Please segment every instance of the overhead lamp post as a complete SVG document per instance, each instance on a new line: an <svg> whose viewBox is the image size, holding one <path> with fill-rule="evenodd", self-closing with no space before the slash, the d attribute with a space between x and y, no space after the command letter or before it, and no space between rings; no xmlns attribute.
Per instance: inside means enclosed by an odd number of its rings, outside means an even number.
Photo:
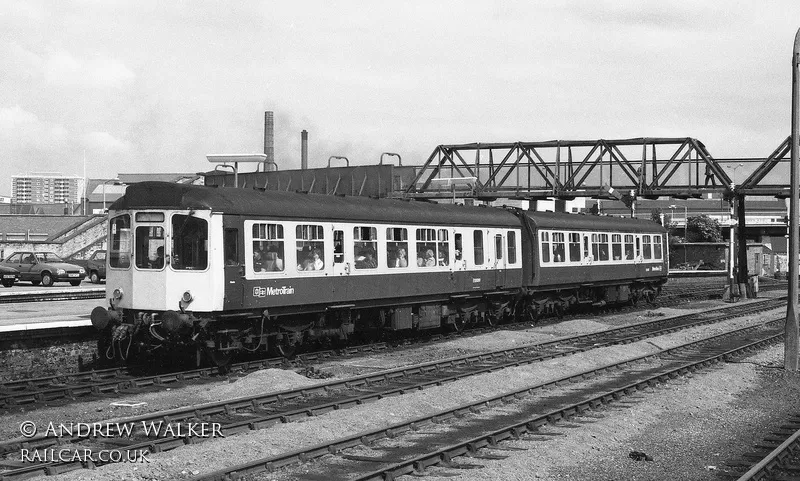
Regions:
<svg viewBox="0 0 800 481"><path fill-rule="evenodd" d="M110 183L112 183L112 185L122 185L122 183L118 180L120 179L109 179L105 181L104 181L102 185L103 187L102 191L103 195L103 213L107 213L106 206L106 186Z"/></svg>
<svg viewBox="0 0 800 481"><path fill-rule="evenodd" d="M238 164L241 162L258 163L262 163L266 162L267 156L266 154L210 154L206 156L209 162L214 163L223 163L221 164L233 163L234 181L234 187L238 187L238 175L239 171Z"/></svg>

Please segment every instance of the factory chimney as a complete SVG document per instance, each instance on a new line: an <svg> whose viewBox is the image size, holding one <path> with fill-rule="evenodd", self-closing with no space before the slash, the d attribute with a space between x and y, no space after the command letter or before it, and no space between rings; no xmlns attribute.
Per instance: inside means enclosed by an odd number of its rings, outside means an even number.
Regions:
<svg viewBox="0 0 800 481"><path fill-rule="evenodd" d="M266 157L263 168L265 172L269 170L267 166L274 163L274 117L272 111L265 111L264 130L264 153Z"/></svg>
<svg viewBox="0 0 800 481"><path fill-rule="evenodd" d="M301 135L301 170L308 170L308 133L306 130L302 130Z"/></svg>

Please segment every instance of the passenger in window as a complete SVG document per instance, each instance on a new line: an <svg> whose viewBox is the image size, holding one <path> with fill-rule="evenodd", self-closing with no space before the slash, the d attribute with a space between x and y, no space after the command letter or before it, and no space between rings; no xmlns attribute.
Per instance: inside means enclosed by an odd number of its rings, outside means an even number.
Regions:
<svg viewBox="0 0 800 481"><path fill-rule="evenodd" d="M159 269L163 268L164 264L164 246L159 246L156 251L156 258L150 261L150 268Z"/></svg>
<svg viewBox="0 0 800 481"><path fill-rule="evenodd" d="M356 262L356 268L360 269L369 268L377 268L377 261L375 258L375 252L371 249L367 249L362 252L361 256L364 257Z"/></svg>
<svg viewBox="0 0 800 481"><path fill-rule="evenodd" d="M253 272L260 272L264 270L264 257L260 249L254 249L253 256Z"/></svg>
<svg viewBox="0 0 800 481"><path fill-rule="evenodd" d="M265 257L264 268L263 270L272 272L279 271L283 271L283 260L279 257L276 246L270 246L267 251Z"/></svg>
<svg viewBox="0 0 800 481"><path fill-rule="evenodd" d="M403 268L408 266L407 254L405 248L399 248L397 252L396 251L396 256L392 263L393 264L389 267Z"/></svg>
<svg viewBox="0 0 800 481"><path fill-rule="evenodd" d="M427 267L431 267L436 266L437 262L433 250L429 249L425 252L424 266Z"/></svg>
<svg viewBox="0 0 800 481"><path fill-rule="evenodd" d="M321 270L324 268L324 263L322 259L320 250L315 248L311 250L310 255L305 259L301 265L298 265L298 270L306 271Z"/></svg>

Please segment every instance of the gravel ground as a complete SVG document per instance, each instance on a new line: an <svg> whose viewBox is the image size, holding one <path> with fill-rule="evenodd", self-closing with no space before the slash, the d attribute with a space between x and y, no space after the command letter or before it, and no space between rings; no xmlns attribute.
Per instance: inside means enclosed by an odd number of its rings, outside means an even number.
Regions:
<svg viewBox="0 0 800 481"><path fill-rule="evenodd" d="M463 472L462 479L712 479L725 468L724 461L734 460L787 414L798 412L797 378L774 368L782 364L782 347L771 349L742 363L731 363L645 394L638 403L624 410L603 410L603 417L576 428L547 428L565 434L544 442L518 444L531 449L499 462L483 462L485 469ZM628 345L599 349L569 357L475 377L439 387L264 430L183 447L165 453L149 455L150 463L133 466L120 464L65 474L56 479L75 480L129 479L134 480L181 479L222 467L382 426L556 378L596 365L634 357L729 329L783 315L779 310L746 319L731 320L719 325L701 327ZM686 313L686 309L672 308L629 314L592 317L521 331L504 331L392 353L385 353L318 367L340 376L368 372L470 352L520 345L649 319L656 316ZM226 396L237 397L271 385L279 390L317 382L286 371L272 370L252 374L234 383L198 386L131 397L148 402L146 410L163 409L193 402L204 402ZM29 419L37 422L88 421L133 413L110 408L108 402L95 402L6 416L0 428L0 436L14 436L20 421ZM655 459L651 462L637 462L627 457L631 450L643 451ZM290 479L307 468L264 477L262 479ZM723 306L721 302L709 301L698 307L702 310Z"/></svg>

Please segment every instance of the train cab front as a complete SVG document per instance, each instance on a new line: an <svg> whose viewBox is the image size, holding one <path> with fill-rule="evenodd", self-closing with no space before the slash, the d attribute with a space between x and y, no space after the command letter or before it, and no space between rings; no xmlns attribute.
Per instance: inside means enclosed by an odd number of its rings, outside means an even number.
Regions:
<svg viewBox="0 0 800 481"><path fill-rule="evenodd" d="M220 308L222 303L221 268L217 276L212 269L223 262L213 262L213 251L209 251L209 233L221 228L221 221L206 210L127 210L109 212L106 294L108 306L95 308L91 314L92 323L101 332L98 346L99 356L106 361L127 362L134 358L145 357L149 354L158 357L194 343L205 314Z"/></svg>

